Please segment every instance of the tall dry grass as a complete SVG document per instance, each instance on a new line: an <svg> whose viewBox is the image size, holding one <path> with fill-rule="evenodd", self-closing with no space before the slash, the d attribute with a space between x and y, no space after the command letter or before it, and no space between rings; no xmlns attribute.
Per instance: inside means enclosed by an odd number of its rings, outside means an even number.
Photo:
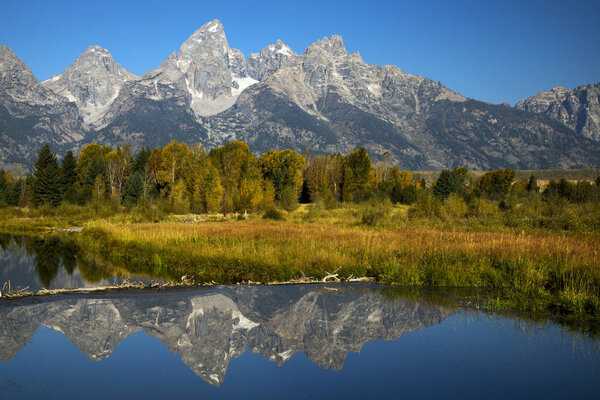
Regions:
<svg viewBox="0 0 600 400"><path fill-rule="evenodd" d="M270 222L261 220L192 224L170 223L121 225L99 222L88 225L79 241L84 248L113 262L126 265L138 271L176 280L186 274L199 282L212 280L223 283L233 283L246 280L259 281L283 281L305 276L319 278L336 269L341 276L373 276L380 282L389 284L500 288L505 295L493 307L532 310L548 310L566 313L598 315L600 292L600 242L594 238L483 232L445 231L431 229L375 230L368 231L350 226L310 223Z"/></svg>

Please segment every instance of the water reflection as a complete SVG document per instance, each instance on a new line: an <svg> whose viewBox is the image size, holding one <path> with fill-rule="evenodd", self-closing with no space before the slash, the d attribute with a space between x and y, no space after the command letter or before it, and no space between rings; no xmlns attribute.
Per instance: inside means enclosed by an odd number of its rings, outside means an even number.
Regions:
<svg viewBox="0 0 600 400"><path fill-rule="evenodd" d="M451 309L423 304L416 301L399 298L392 299L383 292L367 287L349 287L301 286L269 287L237 286L197 290L140 293L124 296L107 295L99 297L85 298L64 297L41 301L27 300L11 303L0 303L0 360L8 362L22 349L41 325L63 334L91 360L100 361L110 356L118 343L135 332L143 331L148 335L156 337L174 353L197 375L210 384L218 386L223 382L230 360L243 354L246 348L270 361L281 365L301 351L313 362L325 368L340 370L349 352L359 353L365 343L383 340L395 340L407 332L416 331L441 322L454 313Z"/></svg>
<svg viewBox="0 0 600 400"><path fill-rule="evenodd" d="M87 287L108 285L121 282L125 279L148 281L143 278L132 276L125 271L111 272L106 267L99 265L80 252L73 236L65 235L55 235L33 236L4 234L0 234L0 289L4 282L10 282L12 289L27 288L33 292L43 288L50 289Z"/></svg>

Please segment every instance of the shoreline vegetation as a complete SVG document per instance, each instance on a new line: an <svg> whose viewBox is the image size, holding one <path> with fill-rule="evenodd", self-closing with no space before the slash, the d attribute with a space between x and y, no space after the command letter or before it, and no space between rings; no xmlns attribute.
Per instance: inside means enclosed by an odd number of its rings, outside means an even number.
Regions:
<svg viewBox="0 0 600 400"><path fill-rule="evenodd" d="M172 282L235 284L245 282L321 282L332 278L347 281L367 278L384 285L483 289L489 293L470 297L472 304L487 310L543 313L569 318L600 319L600 178L569 181L563 178L540 184L534 176L516 180L517 173L508 169L473 174L463 168L442 171L433 181L393 166L388 154L382 154L374 165L364 149L353 150L346 155L301 155L290 150L267 152L257 159L243 142L231 143L206 153L199 145L188 148L186 144L173 142L163 148L138 152L134 157L127 147L115 150L88 144L76 160L72 153L65 156L60 167L48 148L42 149L34 174L18 179L0 171L0 232L70 235L85 255L97 261L94 274L102 276L115 269ZM80 233L55 232L74 230L82 228Z"/></svg>

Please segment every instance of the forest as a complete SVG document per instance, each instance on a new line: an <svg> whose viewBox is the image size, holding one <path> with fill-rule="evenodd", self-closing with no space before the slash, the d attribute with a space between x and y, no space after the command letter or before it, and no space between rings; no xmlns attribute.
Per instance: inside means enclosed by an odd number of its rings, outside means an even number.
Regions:
<svg viewBox="0 0 600 400"><path fill-rule="evenodd" d="M189 145L174 141L159 149L143 149L133 154L129 145L115 149L95 144L87 144L78 156L69 150L60 161L47 145L42 148L32 173L20 178L0 169L0 206L41 209L50 213L61 204L153 208L164 214L249 213L260 211L277 218L277 209L293 211L302 203L310 203L322 209L334 209L345 204L377 204L383 209L393 204L410 205L409 216L413 218L431 218L443 221L474 218L493 219L507 226L527 224L531 227L565 230L594 230L598 228L600 193L600 175L594 182L582 180L575 182L559 179L539 184L533 175L527 180L515 180L515 171L508 169L490 171L476 177L463 167L443 171L435 181L427 183L420 175L393 167L389 153L383 153L375 164L362 146L345 154L300 154L291 150L272 150L256 158L245 142L235 141L207 152L201 144ZM365 224L384 224L382 211L363 215Z"/></svg>

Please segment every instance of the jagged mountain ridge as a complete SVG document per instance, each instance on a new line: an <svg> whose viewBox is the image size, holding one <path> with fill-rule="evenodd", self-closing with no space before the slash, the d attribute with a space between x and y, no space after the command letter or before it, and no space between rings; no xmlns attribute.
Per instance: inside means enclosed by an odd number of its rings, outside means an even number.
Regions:
<svg viewBox="0 0 600 400"><path fill-rule="evenodd" d="M580 134L596 141L600 141L600 81L599 83L579 86L571 90L565 88L561 86L557 86L548 91L542 91L532 96L517 103L515 107L519 109L545 115L560 122L573 129Z"/></svg>
<svg viewBox="0 0 600 400"><path fill-rule="evenodd" d="M30 69L15 54L8 46L2 45L0 49L0 167L11 164L16 161L31 163L36 158L40 148L45 143L49 143L55 148L63 149L65 145L73 144L84 139L84 129L80 120L77 106L61 96L39 84Z"/></svg>
<svg viewBox="0 0 600 400"><path fill-rule="evenodd" d="M133 148L162 146L174 139L191 143L200 141L209 148L237 139L247 141L254 152L259 154L272 148L344 153L357 146L365 146L374 160L389 150L395 163L406 169L441 169L460 165L479 170L498 168L582 168L600 166L600 144L594 134L578 135L567 122L511 108L492 105L468 99L430 79L406 73L395 66L381 66L365 63L358 53L348 54L341 37L336 35L316 42L299 55L279 40L247 58L240 51L229 46L221 22L214 20L201 27L158 67L138 78L118 66L107 51L98 47L91 47L63 73L41 84L65 96L76 103L76 112L66 119L78 136L68 135L56 125L38 137L20 138L31 147L40 139L61 144L60 151L68 147L79 148L90 141L113 146L132 144ZM35 153L43 143L24 153L9 141L2 152L3 163L23 161L31 165ZM0 134L9 137L4 131L14 134L19 121L8 110L0 114Z"/></svg>
<svg viewBox="0 0 600 400"><path fill-rule="evenodd" d="M443 307L429 306L412 300L390 299L371 287L330 288L325 286L242 287L220 287L203 290L132 295L79 298L65 297L49 301L34 301L14 303L0 303L0 360L7 361L13 358L29 341L39 326L43 325L63 334L91 360L98 361L108 358L118 343L135 332L143 330L148 335L155 336L199 376L210 384L219 385L223 382L229 362L243 354L246 348L261 355L266 359L281 365L298 352L302 352L315 363L325 368L340 370L349 351L358 353L365 343L380 340L395 340L407 332L418 330L441 322L454 312Z"/></svg>
<svg viewBox="0 0 600 400"><path fill-rule="evenodd" d="M124 83L137 78L137 77L116 63L109 51L98 46L90 46L61 74L57 75L41 83L44 87L48 88L76 104L85 123L92 125L103 116L107 108L115 99Z"/></svg>

